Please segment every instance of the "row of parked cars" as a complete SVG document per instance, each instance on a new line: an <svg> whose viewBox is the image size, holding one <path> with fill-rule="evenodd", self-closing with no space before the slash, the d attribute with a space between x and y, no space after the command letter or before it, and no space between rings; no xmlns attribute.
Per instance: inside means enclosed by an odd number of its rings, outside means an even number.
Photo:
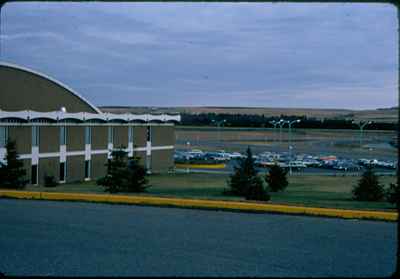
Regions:
<svg viewBox="0 0 400 279"><path fill-rule="evenodd" d="M286 153L265 152L258 155L256 162L259 166L263 166L267 167L276 163L282 167L290 167L298 169L311 167L349 171L358 171L367 166L370 166L376 168L397 169L397 161L386 161L374 159L361 159L357 160L345 158L339 158L334 155L324 156L314 156L306 154L302 154L290 156Z"/></svg>
<svg viewBox="0 0 400 279"><path fill-rule="evenodd" d="M361 159L357 160L345 158L338 158L334 155L324 156L315 156L307 154L301 154L289 155L288 152L280 152L282 153L266 151L253 156L255 163L258 167L269 167L276 164L284 168L302 169L311 167L349 171L358 171L367 166L390 169L396 169L397 165L397 161L386 161L374 159ZM194 149L189 151L176 151L174 156L175 162L184 162L211 163L226 162L240 158L244 158L245 156L238 152L227 152L223 150L219 150L211 152L204 152L201 150Z"/></svg>
<svg viewBox="0 0 400 279"><path fill-rule="evenodd" d="M175 161L206 161L225 162L229 161L233 159L243 158L245 157L241 153L237 152L230 153L223 150L219 150L211 152L204 152L200 150L196 149L192 149L194 150L186 151L175 151L174 157Z"/></svg>

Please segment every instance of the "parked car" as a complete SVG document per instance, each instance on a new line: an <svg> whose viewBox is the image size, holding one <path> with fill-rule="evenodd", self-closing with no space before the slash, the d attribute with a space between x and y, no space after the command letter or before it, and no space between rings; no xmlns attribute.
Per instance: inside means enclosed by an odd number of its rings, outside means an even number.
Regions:
<svg viewBox="0 0 400 279"><path fill-rule="evenodd" d="M308 167L321 167L322 165L323 164L319 161L315 159L311 159L307 158L308 159L304 159L302 162Z"/></svg>
<svg viewBox="0 0 400 279"><path fill-rule="evenodd" d="M232 153L228 153L228 155L231 159L235 159L244 158L245 156L238 152L234 152Z"/></svg>
<svg viewBox="0 0 400 279"><path fill-rule="evenodd" d="M230 160L226 158L223 154L216 152L205 152L207 153L203 156L207 159L218 161L225 161Z"/></svg>
<svg viewBox="0 0 400 279"><path fill-rule="evenodd" d="M306 164L303 164L305 163L299 160L294 160L296 161L291 161L288 163L288 167L289 167L297 169L303 169L307 167Z"/></svg>

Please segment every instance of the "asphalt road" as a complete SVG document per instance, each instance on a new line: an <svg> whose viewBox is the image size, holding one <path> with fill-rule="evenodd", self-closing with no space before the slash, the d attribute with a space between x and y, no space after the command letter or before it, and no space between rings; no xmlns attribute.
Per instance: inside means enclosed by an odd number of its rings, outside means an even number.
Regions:
<svg viewBox="0 0 400 279"><path fill-rule="evenodd" d="M9 275L98 276L281 276L318 276L362 276L390 276L395 269L396 223L284 215L241 213L187 209L150 207L72 202L60 202L0 199L0 272Z"/></svg>

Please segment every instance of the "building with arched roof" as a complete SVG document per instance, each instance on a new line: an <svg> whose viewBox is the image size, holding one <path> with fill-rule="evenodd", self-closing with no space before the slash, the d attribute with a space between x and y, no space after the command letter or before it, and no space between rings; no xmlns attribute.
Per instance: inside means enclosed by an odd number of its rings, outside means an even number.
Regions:
<svg viewBox="0 0 400 279"><path fill-rule="evenodd" d="M179 115L131 114L118 114L104 113L66 85L44 74L19 66L7 63L0 63L0 160L5 162L7 140L14 140L32 185L42 184L45 176L53 176L59 183L96 179L105 175L106 171L105 163L111 158L111 151L116 148L122 148L127 151L129 156L139 156L141 162L149 172L160 172L167 171L173 168L173 156L175 140L174 129L174 123L181 121Z"/></svg>
<svg viewBox="0 0 400 279"><path fill-rule="evenodd" d="M67 112L78 112L101 113L99 109L90 103L77 93L66 85L44 74L31 70L27 68L7 63L0 63L0 76L1 92L0 99L1 109L7 111L11 111L30 110L43 112L60 110L60 105L65 108Z"/></svg>

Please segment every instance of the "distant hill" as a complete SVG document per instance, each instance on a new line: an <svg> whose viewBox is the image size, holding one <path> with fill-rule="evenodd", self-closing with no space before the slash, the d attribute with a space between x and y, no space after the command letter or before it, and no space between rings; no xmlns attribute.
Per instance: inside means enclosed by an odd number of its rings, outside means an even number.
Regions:
<svg viewBox="0 0 400 279"><path fill-rule="evenodd" d="M301 108L272 108L236 107L215 107L211 106L199 107L142 107L120 106L102 106L98 107L104 112L117 113L167 113L171 114L178 113L187 113L191 114L210 113L239 114L252 114L261 115L263 114L267 117L286 115L314 117L318 119L326 118L349 119L353 119L356 121L361 121L394 122L398 122L398 107L386 108L381 108L373 110L360 110L338 109Z"/></svg>

